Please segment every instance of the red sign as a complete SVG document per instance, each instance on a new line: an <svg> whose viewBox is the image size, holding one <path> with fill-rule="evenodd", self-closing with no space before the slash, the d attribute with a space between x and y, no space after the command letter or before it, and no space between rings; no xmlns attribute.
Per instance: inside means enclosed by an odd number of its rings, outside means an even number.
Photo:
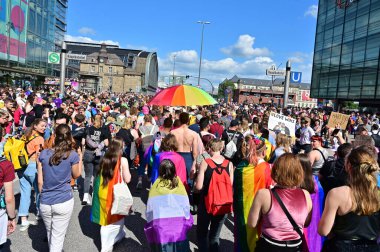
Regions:
<svg viewBox="0 0 380 252"><path fill-rule="evenodd" d="M302 91L301 96L302 101L311 101L312 99L310 97L310 91Z"/></svg>

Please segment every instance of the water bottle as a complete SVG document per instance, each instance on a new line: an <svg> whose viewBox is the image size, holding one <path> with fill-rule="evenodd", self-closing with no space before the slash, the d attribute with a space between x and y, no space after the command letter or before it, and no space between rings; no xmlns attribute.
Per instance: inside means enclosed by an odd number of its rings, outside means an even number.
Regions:
<svg viewBox="0 0 380 252"><path fill-rule="evenodd" d="M18 156L18 159L21 167L24 168L28 165L26 160L25 155L22 154L22 152L21 150Z"/></svg>

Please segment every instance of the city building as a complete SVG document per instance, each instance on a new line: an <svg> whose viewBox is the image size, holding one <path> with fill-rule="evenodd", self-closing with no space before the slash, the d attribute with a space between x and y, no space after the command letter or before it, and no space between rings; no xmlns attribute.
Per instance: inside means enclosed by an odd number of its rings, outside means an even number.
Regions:
<svg viewBox="0 0 380 252"><path fill-rule="evenodd" d="M157 53L140 50L123 49L116 45L96 44L91 43L71 42L67 41L67 52L73 54L81 54L86 55L86 60L81 61L75 60L69 60L67 70L67 77L72 78L79 78L80 89L90 91L108 91L120 93L123 92L146 92L151 94L155 93L158 86L158 68Z"/></svg>
<svg viewBox="0 0 380 252"><path fill-rule="evenodd" d="M46 77L52 77L60 75L59 65L48 64L48 51L60 52L62 43L66 30L66 15L68 4L68 0L0 0L0 84L8 84L25 85L25 81L34 84L40 84L44 83Z"/></svg>
<svg viewBox="0 0 380 252"><path fill-rule="evenodd" d="M271 80L266 79L262 79L242 78L235 75L230 79L226 81L234 83L233 101L241 104L246 102L256 104L273 104L282 105L284 96L284 79L280 78L275 79L273 84ZM310 83L291 83L289 89L289 106L305 107L312 108L317 106L317 100L310 98Z"/></svg>
<svg viewBox="0 0 380 252"><path fill-rule="evenodd" d="M311 97L316 98L330 99L335 100L336 105L341 105L343 101L358 101L361 106L378 107L380 104L380 48L380 0L347 0L343 1L320 0L319 2L312 75L311 88Z"/></svg>

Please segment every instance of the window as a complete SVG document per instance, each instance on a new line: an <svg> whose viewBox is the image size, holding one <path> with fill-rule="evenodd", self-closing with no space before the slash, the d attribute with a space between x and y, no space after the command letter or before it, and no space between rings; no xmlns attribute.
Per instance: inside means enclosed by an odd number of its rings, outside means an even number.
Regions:
<svg viewBox="0 0 380 252"><path fill-rule="evenodd" d="M99 72L102 73L103 71L103 66L99 66Z"/></svg>
<svg viewBox="0 0 380 252"><path fill-rule="evenodd" d="M112 73L113 71L112 67L109 67L109 71L107 72Z"/></svg>
<svg viewBox="0 0 380 252"><path fill-rule="evenodd" d="M95 72L95 66L91 66L91 72Z"/></svg>

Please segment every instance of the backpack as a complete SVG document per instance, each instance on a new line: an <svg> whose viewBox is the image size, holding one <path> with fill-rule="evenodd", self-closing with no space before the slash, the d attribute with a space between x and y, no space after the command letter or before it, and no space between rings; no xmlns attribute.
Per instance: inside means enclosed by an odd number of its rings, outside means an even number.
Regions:
<svg viewBox="0 0 380 252"><path fill-rule="evenodd" d="M207 169L211 169L211 178L207 188L206 186L205 200L205 206L207 213L214 215L214 216L227 214L232 212L233 206L233 201L232 186L230 178L228 169L229 165L229 160L225 159L222 164L218 165L211 159L204 159L208 165Z"/></svg>
<svg viewBox="0 0 380 252"><path fill-rule="evenodd" d="M151 144L152 144L154 135L153 136L153 132L155 128L154 124L151 129L148 133L144 131L145 132L141 132L141 129L140 132L142 133L141 140L142 148L144 152L148 149Z"/></svg>
<svg viewBox="0 0 380 252"><path fill-rule="evenodd" d="M232 159L237 151L237 147L234 141L235 136L237 133L235 132L232 137L231 140L229 137L229 141L225 148L224 155L227 158Z"/></svg>
<svg viewBox="0 0 380 252"><path fill-rule="evenodd" d="M379 132L380 132L379 130L377 134L373 134L373 132L371 136L375 142L375 147L380 148L380 137Z"/></svg>
<svg viewBox="0 0 380 252"><path fill-rule="evenodd" d="M6 159L10 161L14 165L14 169L16 170L20 169L25 168L28 166L30 156L31 156L36 153L35 152L28 154L26 146L33 140L39 136L34 136L28 141L27 142L25 138L17 139L14 137L9 137L6 141L5 145L4 146L4 155Z"/></svg>

